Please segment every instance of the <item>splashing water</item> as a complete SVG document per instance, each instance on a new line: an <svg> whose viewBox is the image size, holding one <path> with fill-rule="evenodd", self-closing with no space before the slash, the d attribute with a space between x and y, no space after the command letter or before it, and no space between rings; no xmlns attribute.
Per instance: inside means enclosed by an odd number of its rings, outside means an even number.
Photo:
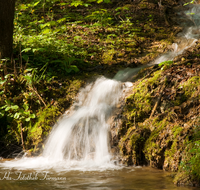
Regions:
<svg viewBox="0 0 200 190"><path fill-rule="evenodd" d="M108 134L109 128L107 121L112 114L115 107L119 100L119 98L122 94L122 90L126 85L130 87L130 83L125 83L125 85L119 81L123 76L128 77L125 71L123 75L121 72L121 77L115 76L116 81L102 77L96 80L96 82L90 84L80 91L78 97L78 101L73 106L68 114L64 114L57 124L54 127L46 143L42 156L35 158L27 158L1 163L5 167L15 167L23 169L25 168L40 169L42 170L52 168L59 170L72 169L77 170L88 169L86 170L94 169L113 168L114 164L111 160L111 156L109 152L109 139Z"/></svg>
<svg viewBox="0 0 200 190"><path fill-rule="evenodd" d="M78 99L78 103L75 103L73 113L69 116L64 116L64 117L53 130L47 142L43 155L45 157L56 161L71 160L77 160L82 161L93 160L95 164L100 165L110 162L109 145L108 131L109 127L106 122L111 115L113 109L117 103L122 91L122 84L119 82L101 77L93 84L88 85L87 87L80 92Z"/></svg>

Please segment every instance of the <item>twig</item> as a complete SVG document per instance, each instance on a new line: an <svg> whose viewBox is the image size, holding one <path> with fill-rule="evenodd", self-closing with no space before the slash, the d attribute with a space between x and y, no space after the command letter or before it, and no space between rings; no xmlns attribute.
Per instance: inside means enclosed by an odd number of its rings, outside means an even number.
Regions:
<svg viewBox="0 0 200 190"><path fill-rule="evenodd" d="M42 102L46 108L46 106L47 106L45 102L42 97L41 97L37 91L37 90L34 86L30 88L33 90L31 91L35 92L35 93Z"/></svg>
<svg viewBox="0 0 200 190"><path fill-rule="evenodd" d="M159 105L162 95L163 92L165 87L165 83L163 86L159 88L160 94L155 104L150 116L150 120L152 118L158 105Z"/></svg>
<svg viewBox="0 0 200 190"><path fill-rule="evenodd" d="M24 142L23 133L22 123L20 123L21 137L21 139L23 150L25 150Z"/></svg>

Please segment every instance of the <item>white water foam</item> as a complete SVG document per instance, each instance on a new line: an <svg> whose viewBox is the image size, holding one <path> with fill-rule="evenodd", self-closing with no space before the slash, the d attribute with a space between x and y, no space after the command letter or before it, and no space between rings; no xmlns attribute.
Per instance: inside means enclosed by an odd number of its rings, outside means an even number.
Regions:
<svg viewBox="0 0 200 190"><path fill-rule="evenodd" d="M11 167L19 169L33 169L42 170L54 168L56 171L65 170L97 170L117 168L111 160L111 156L109 152L109 136L108 138L109 127L107 121L112 114L113 110L118 102L123 90L126 86L121 82L116 80L106 79L105 77L101 77L94 82L90 84L80 91L76 102L68 114L64 114L62 118L54 127L46 143L42 156L34 158L23 158L18 160L6 161L0 165L4 167ZM116 76L115 78L119 80L122 79ZM127 87L131 87L128 82Z"/></svg>

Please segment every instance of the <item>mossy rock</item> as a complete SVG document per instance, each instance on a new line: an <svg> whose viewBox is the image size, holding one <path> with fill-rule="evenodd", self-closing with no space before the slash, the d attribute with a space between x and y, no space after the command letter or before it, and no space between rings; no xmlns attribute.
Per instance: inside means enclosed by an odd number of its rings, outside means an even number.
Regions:
<svg viewBox="0 0 200 190"><path fill-rule="evenodd" d="M147 164L143 150L146 139L148 138L150 134L150 129L147 127L142 125L136 128L135 126L129 128L129 129L125 135L121 140L119 144L121 154L122 154L125 159L124 160L124 164L129 165L140 165Z"/></svg>
<svg viewBox="0 0 200 190"><path fill-rule="evenodd" d="M35 150L39 144L42 143L49 133L53 125L54 125L61 114L60 110L57 106L53 105L48 105L44 110L40 110L37 115L38 115L38 120L30 130L28 130L27 139L27 143L26 143L28 147L33 146L35 147Z"/></svg>

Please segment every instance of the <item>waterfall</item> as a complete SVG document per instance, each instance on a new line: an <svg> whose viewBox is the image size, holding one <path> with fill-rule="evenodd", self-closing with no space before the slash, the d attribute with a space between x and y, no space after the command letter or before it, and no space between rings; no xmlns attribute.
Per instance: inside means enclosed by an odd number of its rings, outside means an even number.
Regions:
<svg viewBox="0 0 200 190"><path fill-rule="evenodd" d="M142 67L131 69L126 69L117 73L113 80L101 77L94 82L87 85L85 88L81 89L78 95L77 100L69 111L69 112L63 115L53 128L45 144L44 150L41 156L34 158L23 158L18 160L8 161L1 163L1 166L11 168L12 167L20 169L39 169L43 170L52 168L56 170L94 170L113 168L117 168L112 161L112 157L109 150L109 126L107 123L108 119L112 116L113 111L118 103L124 89L131 86L129 82L123 83L123 82L128 80L129 77L135 75ZM199 21L198 17L200 17L200 6L195 4L192 8L184 12L185 16L193 26L188 27L178 35L182 42L172 44L173 51L164 54L148 65L158 64L163 61L172 60L178 55L179 55L186 49L194 44L199 37L200 33Z"/></svg>
<svg viewBox="0 0 200 190"><path fill-rule="evenodd" d="M44 150L41 156L34 158L29 158L25 157L16 161L3 162L5 163L1 164L5 167L14 167L24 169L24 168L35 169L48 169L52 168L58 170L82 170L86 169L89 170L118 167L112 162L109 147L110 140L109 135L109 126L106 121L111 117L115 108L118 103L124 89L130 87L132 84L128 82L123 83L119 80L127 79L132 74L126 68L123 73L122 70L113 80L102 77L98 78L95 82L88 84L85 88L81 89L77 97L77 100L69 111L62 116L53 128L45 144Z"/></svg>
<svg viewBox="0 0 200 190"><path fill-rule="evenodd" d="M122 91L122 84L116 80L112 80L102 77L97 79L95 83L90 84L85 88L80 91L78 98L77 103L74 104L73 109L69 112L73 112L72 113L63 117L54 128L49 137L44 150L43 155L44 157L52 159L56 161L69 160L87 160L92 158L95 162L99 163L110 162L109 146L109 142L108 133L109 127L106 122L111 115L113 109L117 104Z"/></svg>

